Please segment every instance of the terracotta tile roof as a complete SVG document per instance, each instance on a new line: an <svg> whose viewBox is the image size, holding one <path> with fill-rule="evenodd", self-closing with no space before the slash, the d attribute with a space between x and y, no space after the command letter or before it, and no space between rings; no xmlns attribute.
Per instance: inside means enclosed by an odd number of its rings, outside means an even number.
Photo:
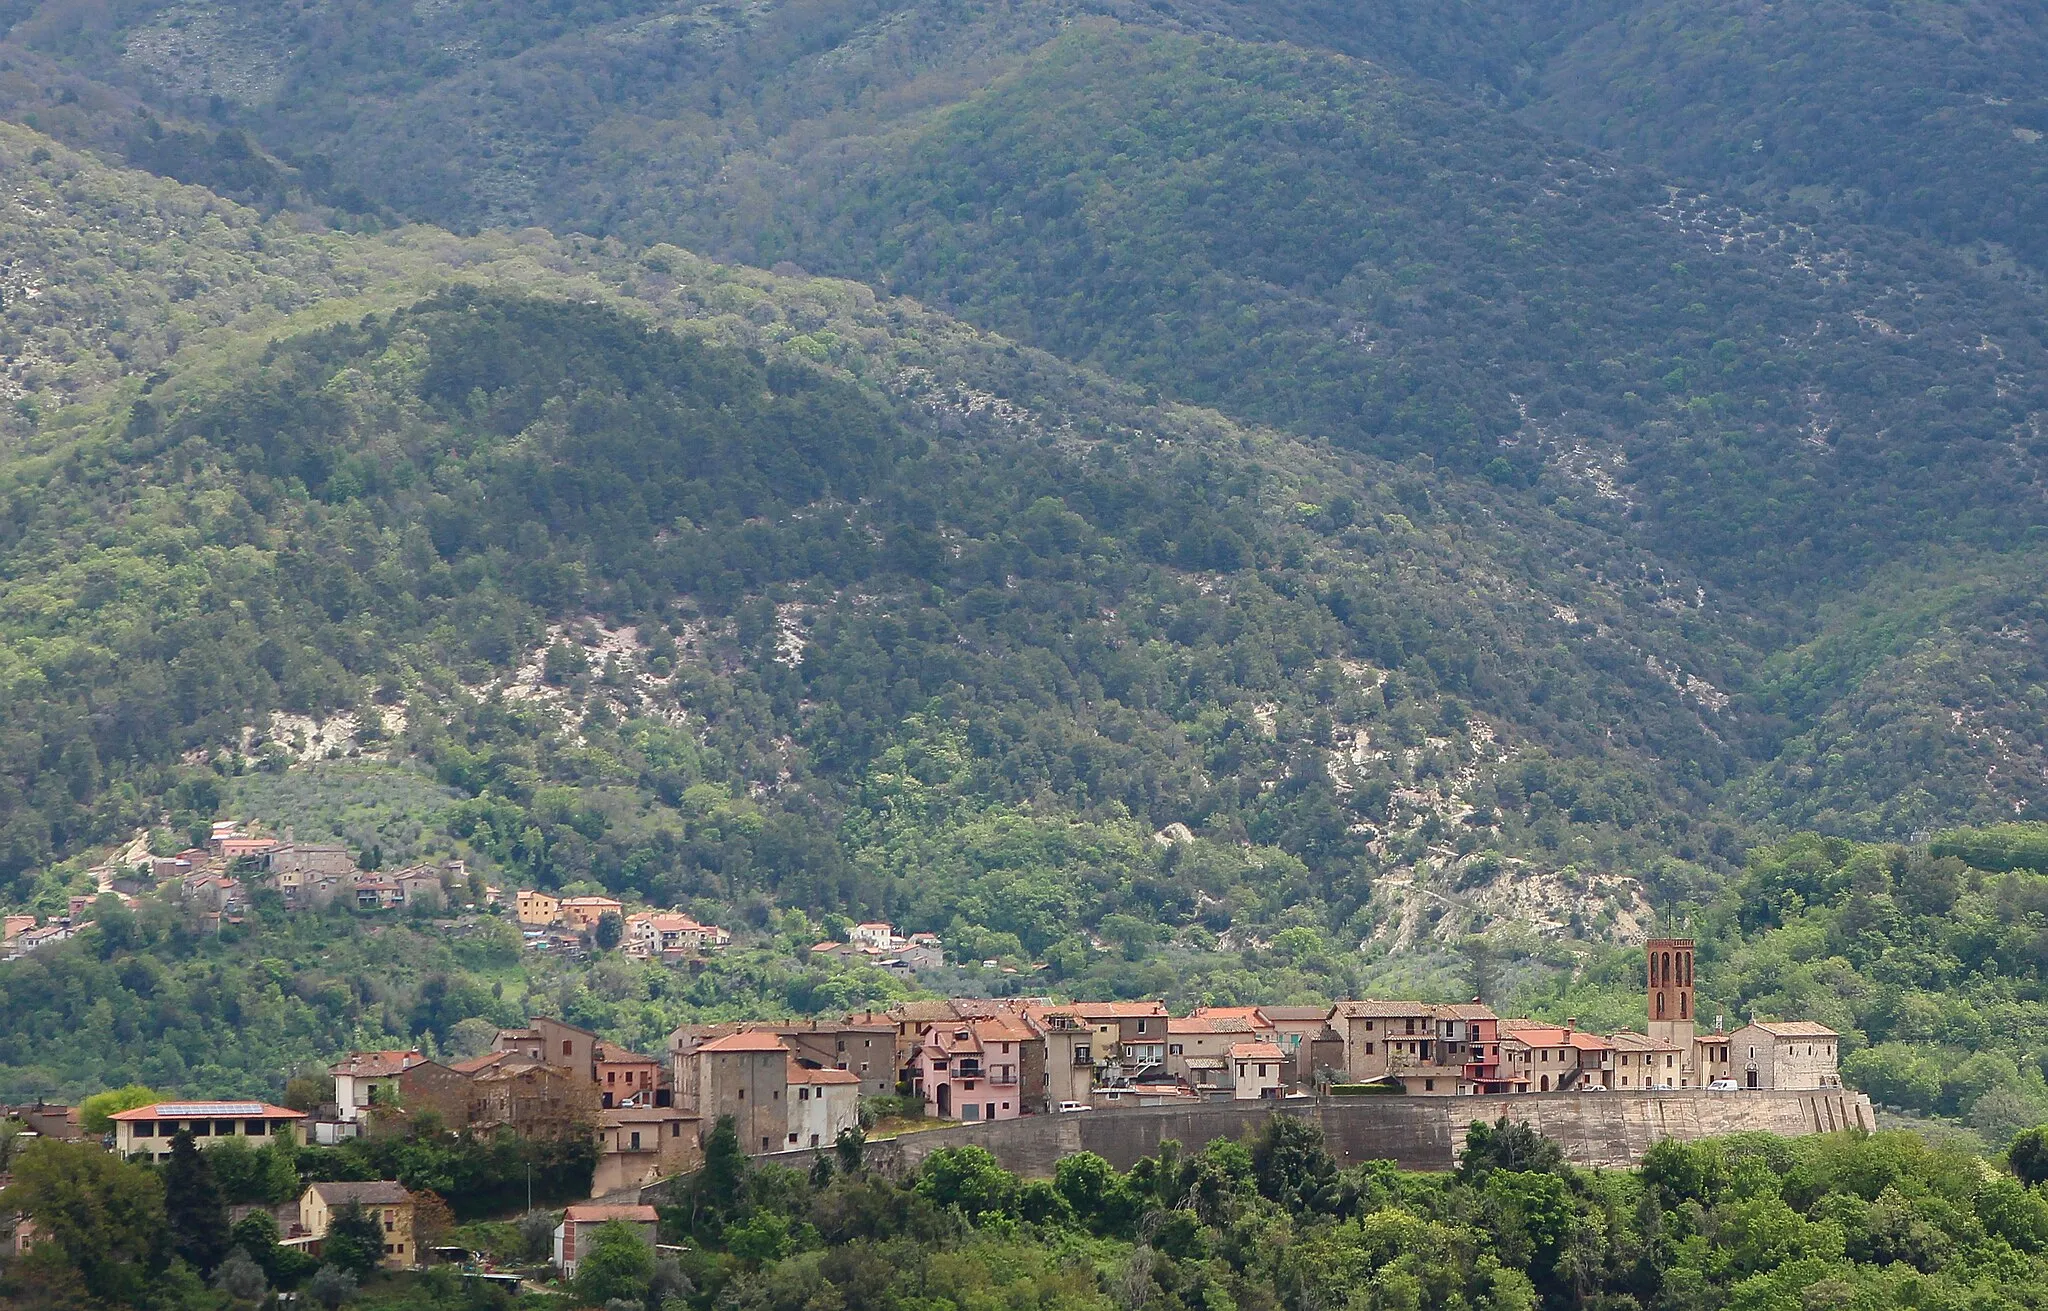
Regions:
<svg viewBox="0 0 2048 1311"><path fill-rule="evenodd" d="M1086 1001L1073 1003L1062 1009L1087 1019L1111 1019L1165 1017L1167 1013L1164 1003L1157 1001L1121 1001L1115 1002Z"/></svg>
<svg viewBox="0 0 2048 1311"><path fill-rule="evenodd" d="M1498 1019L1497 1015L1490 1007L1478 1002L1443 1005L1437 1008L1439 1015L1448 1018L1467 1020L1483 1020Z"/></svg>
<svg viewBox="0 0 2048 1311"><path fill-rule="evenodd" d="M1022 1043L1036 1040L1037 1036L1022 1016L1001 1012L968 1021L982 1042L1005 1042Z"/></svg>
<svg viewBox="0 0 2048 1311"><path fill-rule="evenodd" d="M1560 1047L1569 1045L1569 1032L1561 1026L1527 1024L1518 1026L1504 1033L1503 1038L1514 1040L1531 1047Z"/></svg>
<svg viewBox="0 0 2048 1311"><path fill-rule="evenodd" d="M115 1121L131 1121L169 1119L233 1118L306 1119L304 1112L257 1102L209 1101L187 1102L163 1102L112 1114L109 1118Z"/></svg>
<svg viewBox="0 0 2048 1311"><path fill-rule="evenodd" d="M788 1048L776 1034L769 1032L740 1032L713 1039L700 1045L696 1050L700 1052L725 1053L768 1052L787 1052Z"/></svg>
<svg viewBox="0 0 2048 1311"><path fill-rule="evenodd" d="M1614 1044L1606 1039L1594 1034L1575 1032L1570 1035L1569 1045L1578 1050L1587 1051L1608 1051L1614 1049Z"/></svg>
<svg viewBox="0 0 2048 1311"><path fill-rule="evenodd" d="M1265 1042L1233 1044L1229 1049L1229 1055L1234 1060L1279 1062L1285 1059L1284 1054L1276 1044Z"/></svg>

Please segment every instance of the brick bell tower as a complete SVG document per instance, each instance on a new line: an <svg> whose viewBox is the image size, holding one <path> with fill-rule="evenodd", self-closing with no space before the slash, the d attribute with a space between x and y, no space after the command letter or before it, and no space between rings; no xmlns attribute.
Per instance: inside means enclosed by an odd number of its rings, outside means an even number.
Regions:
<svg viewBox="0 0 2048 1311"><path fill-rule="evenodd" d="M1675 1044L1686 1059L1690 1061L1695 1030L1694 1017L1693 940L1689 938L1651 938L1647 944L1647 1036Z"/></svg>

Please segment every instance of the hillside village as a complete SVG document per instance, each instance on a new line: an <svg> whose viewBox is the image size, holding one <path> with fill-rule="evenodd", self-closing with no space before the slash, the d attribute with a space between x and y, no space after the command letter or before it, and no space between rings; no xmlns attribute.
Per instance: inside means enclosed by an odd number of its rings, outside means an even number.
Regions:
<svg viewBox="0 0 2048 1311"><path fill-rule="evenodd" d="M546 1015L497 1031L487 1052L443 1061L417 1049L348 1052L330 1066L319 1098L284 1107L263 1100L157 1102L116 1112L105 1145L122 1156L167 1161L178 1139L335 1145L354 1139L444 1133L595 1143L590 1207L570 1207L555 1235L556 1264L573 1275L579 1224L650 1222L637 1190L702 1166L712 1129L729 1123L745 1154L805 1160L917 1122L974 1125L1022 1118L1201 1103L1360 1096L1592 1095L1689 1091L1702 1095L1838 1088L1838 1034L1817 1022L1753 1020L1727 1031L1697 1024L1691 939L1656 938L1646 944L1643 1030L1606 1033L1498 1015L1486 1004L1367 998L1326 1004L1199 1007L1177 1016L1160 1000L942 999L904 1001L834 1020L691 1023L674 1029L660 1053L638 1052ZM519 890L509 905L536 949L586 943L598 924L613 923L616 948L662 959L718 950L731 935L676 912L634 911L611 899ZM332 851L223 831L205 852L181 853L164 873L181 895L288 878L291 900L341 895L350 875L322 864ZM285 1239L316 1254L332 1216L348 1205L383 1209L393 1267L423 1259L412 1231L415 1198L393 1180L341 1188L313 1183L281 1224ZM933 934L902 935L880 922L854 926L847 941L817 947L885 960L941 951ZM409 900L447 892L463 872L449 865L396 877L354 876L359 908L382 909L385 885ZM37 1135L82 1138L75 1110L38 1105L10 1113ZM232 893L211 914L234 915Z"/></svg>
<svg viewBox="0 0 2048 1311"><path fill-rule="evenodd" d="M145 894L177 900L205 932L240 923L253 895L273 892L286 912L323 911L339 902L360 912L502 911L504 891L481 880L460 859L416 864L390 871L366 870L344 844L297 842L288 828L280 838L252 833L236 820L215 822L205 845L158 857L134 845L114 859L90 869L99 891L71 896L66 912L40 924L32 914L5 915L0 960L10 960L71 937L89 925L98 898L111 895L131 910ZM512 906L527 948L579 957L594 946L617 947L633 958L674 962L729 946L731 932L672 909L630 908L616 899L599 896L559 896L537 890L516 892Z"/></svg>

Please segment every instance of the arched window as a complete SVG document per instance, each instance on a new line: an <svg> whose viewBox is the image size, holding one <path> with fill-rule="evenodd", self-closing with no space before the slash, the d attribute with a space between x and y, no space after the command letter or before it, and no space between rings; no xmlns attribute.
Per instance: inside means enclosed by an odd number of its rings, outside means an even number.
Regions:
<svg viewBox="0 0 2048 1311"><path fill-rule="evenodd" d="M1665 1014L1665 997L1664 992L1660 991L1655 994L1655 999L1657 1018L1662 1019Z"/></svg>
<svg viewBox="0 0 2048 1311"><path fill-rule="evenodd" d="M1680 1020L1689 1019L1689 1012L1688 997L1686 993L1681 992L1679 997L1680 1009Z"/></svg>

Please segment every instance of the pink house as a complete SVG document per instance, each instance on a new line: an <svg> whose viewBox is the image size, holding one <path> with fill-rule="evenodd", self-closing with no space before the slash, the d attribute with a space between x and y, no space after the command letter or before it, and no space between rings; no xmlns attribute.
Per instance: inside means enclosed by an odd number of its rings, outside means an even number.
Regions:
<svg viewBox="0 0 2048 1311"><path fill-rule="evenodd" d="M1024 1047L1039 1039L1020 1016L998 1012L987 1017L931 1022L921 1029L914 1069L928 1115L935 1118L969 1122L1018 1118L1023 1108L1021 1073Z"/></svg>

